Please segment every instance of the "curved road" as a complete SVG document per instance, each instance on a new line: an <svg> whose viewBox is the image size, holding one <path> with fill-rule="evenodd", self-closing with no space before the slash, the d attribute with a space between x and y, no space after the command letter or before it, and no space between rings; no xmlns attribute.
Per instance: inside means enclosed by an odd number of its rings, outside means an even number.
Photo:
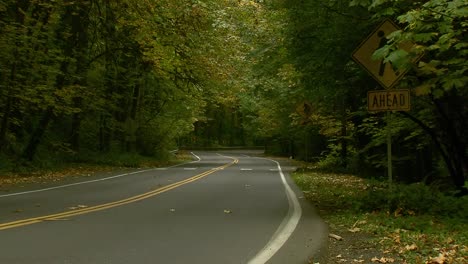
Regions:
<svg viewBox="0 0 468 264"><path fill-rule="evenodd" d="M319 255L326 237L326 227L315 215L312 208L303 200L300 193L288 176L288 167L282 167L276 161L254 157L237 152L222 153L208 152L196 152L196 161L172 167L93 176L87 181L76 182L63 185L12 193L0 193L0 263L23 264L84 263L88 264L119 263L192 263L196 264L241 263L257 264L270 263L282 263L286 264L305 263Z"/></svg>

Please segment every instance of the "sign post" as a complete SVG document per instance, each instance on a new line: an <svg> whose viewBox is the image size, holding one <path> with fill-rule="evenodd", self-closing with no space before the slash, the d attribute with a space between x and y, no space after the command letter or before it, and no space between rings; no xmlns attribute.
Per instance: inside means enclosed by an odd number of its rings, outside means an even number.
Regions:
<svg viewBox="0 0 468 264"><path fill-rule="evenodd" d="M387 158L388 178L390 190L392 189L392 180L393 176L392 165L392 154L391 131L390 123L391 119L391 115L390 111L410 111L410 94L409 90L390 90L406 73L407 69L396 69L390 62L386 62L382 59L376 61L373 57L374 52L387 44L387 36L393 32L399 29L391 20L387 19L380 24L356 49L352 54L352 58L359 64L383 87L388 90L372 91L368 91L368 111L373 112L386 111L387 135ZM409 52L414 44L411 42L405 42L398 47Z"/></svg>
<svg viewBox="0 0 468 264"><path fill-rule="evenodd" d="M312 106L309 102L305 101L298 105L296 109L297 113L301 115L303 119L301 123L303 125L305 125L310 122L310 118L313 112L313 110ZM308 157L309 155L308 151L309 143L308 136L309 138L309 132L307 126L305 130L304 141L304 150L305 160L308 161Z"/></svg>
<svg viewBox="0 0 468 264"><path fill-rule="evenodd" d="M387 132L386 130L387 138L387 168L389 187L390 191L394 190L393 189L393 183L392 185L393 180L393 176L392 157L392 150L391 131L390 122L391 116L391 112L387 110L386 114Z"/></svg>

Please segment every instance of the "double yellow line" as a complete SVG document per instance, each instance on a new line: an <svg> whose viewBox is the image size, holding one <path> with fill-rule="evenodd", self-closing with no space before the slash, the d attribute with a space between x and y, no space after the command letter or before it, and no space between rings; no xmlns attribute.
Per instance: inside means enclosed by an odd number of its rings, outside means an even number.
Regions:
<svg viewBox="0 0 468 264"><path fill-rule="evenodd" d="M2 230L24 226L46 221L62 220L67 217L70 217L89 213L109 209L115 207L124 205L143 200L157 195L171 190L192 182L196 181L209 175L219 170L222 170L234 164L238 164L238 159L235 159L230 163L224 165L207 171L189 178L142 194L131 197L113 202L103 204L79 209L71 211L31 218L0 224L0 230Z"/></svg>

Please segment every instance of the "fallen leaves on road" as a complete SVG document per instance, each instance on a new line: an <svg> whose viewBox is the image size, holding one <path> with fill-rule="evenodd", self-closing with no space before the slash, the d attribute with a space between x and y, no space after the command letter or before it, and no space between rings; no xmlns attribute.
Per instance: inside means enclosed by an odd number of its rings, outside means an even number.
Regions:
<svg viewBox="0 0 468 264"><path fill-rule="evenodd" d="M22 184L44 184L62 181L67 178L71 178L81 176L85 177L89 177L96 172L111 171L112 167L108 166L94 165L90 165L88 166L81 166L71 167L55 171L36 171L25 174L14 174L0 175L0 186L4 188L8 188L10 186L16 186L23 187Z"/></svg>
<svg viewBox="0 0 468 264"><path fill-rule="evenodd" d="M74 210L81 209L89 207L86 205L78 205L76 206L72 206L67 209Z"/></svg>

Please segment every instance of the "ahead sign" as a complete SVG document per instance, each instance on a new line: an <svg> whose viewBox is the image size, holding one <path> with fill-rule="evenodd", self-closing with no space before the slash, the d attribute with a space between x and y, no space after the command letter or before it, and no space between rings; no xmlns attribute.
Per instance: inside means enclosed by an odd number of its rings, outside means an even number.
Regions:
<svg viewBox="0 0 468 264"><path fill-rule="evenodd" d="M396 84L404 75L407 72L403 70L399 71L395 69L391 63L386 63L382 60L376 60L372 59L372 55L376 50L381 48L386 45L387 39L386 37L391 33L399 29L391 20L388 19L383 22L367 37L352 54L353 59L365 68L370 74L375 79L385 88L390 88ZM410 42L405 42L398 47L409 52L414 44Z"/></svg>
<svg viewBox="0 0 468 264"><path fill-rule="evenodd" d="M399 90L388 90L368 91L368 110L372 112L383 111L410 111L410 91L405 89Z"/></svg>

